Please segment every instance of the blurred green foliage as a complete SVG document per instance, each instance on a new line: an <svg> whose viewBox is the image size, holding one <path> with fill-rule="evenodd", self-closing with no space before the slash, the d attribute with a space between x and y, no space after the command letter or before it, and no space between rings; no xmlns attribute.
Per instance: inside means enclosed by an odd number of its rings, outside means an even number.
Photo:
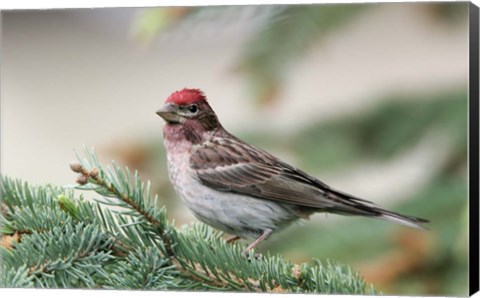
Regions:
<svg viewBox="0 0 480 298"><path fill-rule="evenodd" d="M288 139L278 135L270 135L250 133L245 137L260 146L269 147L279 147L292 153L298 158L299 166L313 170L318 169L329 170L351 165L357 162L368 160L384 160L389 159L409 148L428 133L434 130L438 131L450 138L455 150L454 156L466 156L467 148L467 88L437 94L395 95L389 96L378 105L367 111L328 121L322 121L314 122Z"/></svg>

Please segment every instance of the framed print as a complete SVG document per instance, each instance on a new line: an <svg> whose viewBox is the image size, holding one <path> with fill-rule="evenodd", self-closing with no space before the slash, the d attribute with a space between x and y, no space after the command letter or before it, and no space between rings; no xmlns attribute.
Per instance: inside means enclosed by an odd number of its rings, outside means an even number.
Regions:
<svg viewBox="0 0 480 298"><path fill-rule="evenodd" d="M9 288L101 289L200 292L256 292L310 294L424 296L466 296L478 292L478 6L469 2L389 2L383 3L353 3L202 5L138 7L7 9L1 10L1 218L1 287Z"/></svg>

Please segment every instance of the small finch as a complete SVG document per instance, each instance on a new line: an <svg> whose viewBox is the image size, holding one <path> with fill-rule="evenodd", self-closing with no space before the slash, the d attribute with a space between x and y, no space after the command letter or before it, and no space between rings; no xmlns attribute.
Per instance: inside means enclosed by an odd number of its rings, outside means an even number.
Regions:
<svg viewBox="0 0 480 298"><path fill-rule="evenodd" d="M172 94L165 100L165 105L156 112L160 116L167 122L164 127L164 142L167 154L169 177L176 191L188 207L199 220L213 227L233 235L230 240L236 240L241 238L254 240L245 250L250 251L273 233L302 218L307 219L315 212L325 212L346 215L356 215L392 221L412 227L421 228L421 224L429 221L424 219L403 215L383 209L371 202L334 189L312 176L286 163L267 152L246 143L226 131L222 126L203 93L197 89L183 89Z"/></svg>

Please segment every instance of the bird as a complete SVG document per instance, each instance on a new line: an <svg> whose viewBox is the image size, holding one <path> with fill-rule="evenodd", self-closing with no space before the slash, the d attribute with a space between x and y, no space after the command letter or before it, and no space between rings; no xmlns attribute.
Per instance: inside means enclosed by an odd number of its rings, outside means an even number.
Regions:
<svg viewBox="0 0 480 298"><path fill-rule="evenodd" d="M425 229L424 225L428 220L416 217L404 215L384 209L372 202L335 189L311 175L283 161L279 158L238 138L226 130L209 104L206 95L199 89L184 88L169 95L164 104L156 113L166 122L163 128L164 144L166 150L169 178L176 192L197 219L232 236L226 241L231 242L241 239L253 241L245 248L246 253L255 248L272 234L281 230L300 219L308 219L314 213L330 213L342 215L355 215L391 221L415 228Z"/></svg>

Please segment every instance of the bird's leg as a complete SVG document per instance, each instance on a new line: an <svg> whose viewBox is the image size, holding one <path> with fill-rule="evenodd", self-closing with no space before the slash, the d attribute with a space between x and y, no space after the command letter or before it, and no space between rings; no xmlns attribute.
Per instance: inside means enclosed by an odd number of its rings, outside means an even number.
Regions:
<svg viewBox="0 0 480 298"><path fill-rule="evenodd" d="M227 243L232 243L240 239L242 239L238 236L235 235L228 237L226 240Z"/></svg>
<svg viewBox="0 0 480 298"><path fill-rule="evenodd" d="M245 252L248 252L254 248L267 238L270 236L273 231L270 229L266 229L260 237L259 237L253 242L245 249Z"/></svg>

